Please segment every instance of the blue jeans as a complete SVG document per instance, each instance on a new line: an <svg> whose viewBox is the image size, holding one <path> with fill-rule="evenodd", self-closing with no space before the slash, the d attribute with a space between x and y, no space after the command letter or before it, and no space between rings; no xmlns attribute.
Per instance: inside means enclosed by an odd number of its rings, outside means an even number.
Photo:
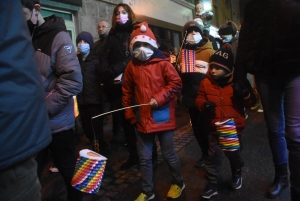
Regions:
<svg viewBox="0 0 300 201"><path fill-rule="evenodd" d="M152 159L152 155L153 143L155 135L157 135L160 143L162 155L167 162L172 179L172 183L182 186L183 182L183 178L182 177L180 163L177 155L174 149L174 145L173 141L174 131L172 130L170 131L166 131L154 133L150 133L145 134L143 133L137 132L137 147L140 160L140 169L142 176L142 188L147 192L154 190L153 179Z"/></svg>
<svg viewBox="0 0 300 201"><path fill-rule="evenodd" d="M289 152L290 181L292 189L300 192L300 73L294 73L296 74L268 75L256 75L257 89L259 93L263 107L265 120L267 124L269 142L273 158L274 165L278 165L287 163L287 148Z"/></svg>

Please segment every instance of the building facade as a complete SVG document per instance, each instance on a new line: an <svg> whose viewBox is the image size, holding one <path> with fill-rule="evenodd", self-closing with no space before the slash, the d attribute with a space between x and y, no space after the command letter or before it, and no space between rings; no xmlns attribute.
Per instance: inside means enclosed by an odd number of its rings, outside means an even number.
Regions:
<svg viewBox="0 0 300 201"><path fill-rule="evenodd" d="M98 39L97 28L98 21L105 20L111 22L111 18L114 7L119 3L126 3L132 8L136 15L138 22L147 21L149 25L155 34L160 36L162 42L170 48L175 47L179 49L182 39L182 26L188 21L194 19L195 13L195 5L200 1L190 0L111 0L40 0L42 7L42 14L44 17L55 14L65 19L66 25L75 45L75 39L77 34L82 31L89 31L93 36L95 41ZM227 20L231 20L239 24L240 20L238 0L201 0L207 2L209 2L214 13L214 17L211 21L212 25L211 32L212 35L217 37L217 30L220 25L224 24Z"/></svg>

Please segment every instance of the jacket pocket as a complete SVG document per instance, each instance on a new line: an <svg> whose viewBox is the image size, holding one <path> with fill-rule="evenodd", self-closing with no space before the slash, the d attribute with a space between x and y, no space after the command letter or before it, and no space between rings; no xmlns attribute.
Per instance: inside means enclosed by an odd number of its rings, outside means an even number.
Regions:
<svg viewBox="0 0 300 201"><path fill-rule="evenodd" d="M170 112L169 103L168 103L163 106L159 108L155 109L153 109L153 119L155 123L164 123L168 121L169 121L170 117Z"/></svg>

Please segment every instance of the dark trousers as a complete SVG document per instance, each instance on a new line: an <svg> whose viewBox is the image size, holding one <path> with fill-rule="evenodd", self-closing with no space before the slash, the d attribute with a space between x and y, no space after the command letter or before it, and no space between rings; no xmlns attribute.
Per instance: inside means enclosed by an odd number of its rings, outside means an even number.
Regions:
<svg viewBox="0 0 300 201"><path fill-rule="evenodd" d="M1 199L0 200L7 201L40 201L41 199L40 191L41 187L40 183L38 179L36 170L37 166L36 162L32 156L30 158L13 165L6 169L0 171L0 195Z"/></svg>
<svg viewBox="0 0 300 201"><path fill-rule="evenodd" d="M244 162L240 154L241 150L241 148L239 150L233 151L222 151L221 147L219 144L219 135L215 134L209 134L208 138L209 140L209 147L208 156L205 164L206 166L206 177L208 181L208 183L216 185L219 175L223 159L223 153L224 153L227 158L229 159L231 168L232 170L237 169L238 169L244 166ZM238 135L240 143L240 148L241 146L241 137L242 136Z"/></svg>
<svg viewBox="0 0 300 201"><path fill-rule="evenodd" d="M94 133L95 131L95 136L98 141L99 139L100 149L104 147L100 147L102 146L106 146L106 143L104 139L103 132L103 116L98 117L93 119L93 121L91 118L100 114L103 113L103 106L100 104L96 105L78 105L79 112L80 118L84 132L87 138L92 142L93 142L94 138ZM93 130L94 127L94 132Z"/></svg>
<svg viewBox="0 0 300 201"><path fill-rule="evenodd" d="M125 118L125 114L123 109L122 113L121 118L122 116L122 126L124 133L125 138L127 145L130 156L137 159L138 158L137 147L136 143L137 143L136 129L135 129L134 125L130 124L130 121L126 119Z"/></svg>
<svg viewBox="0 0 300 201"><path fill-rule="evenodd" d="M191 121L194 135L200 147L202 152L202 156L206 157L208 154L208 146L209 148L208 138L209 132L205 123L205 113L201 112L195 107L190 107L189 110L189 114Z"/></svg>
<svg viewBox="0 0 300 201"><path fill-rule="evenodd" d="M48 161L47 158L48 150L51 151L54 163L58 169L64 180L68 193L68 201L81 201L83 196L81 192L72 187L70 183L72 179L74 173L76 161L75 148L73 140L73 131L71 128L70 130L66 130L52 135L52 142L46 148L39 152L36 158L38 165L38 177L41 178L41 174L45 166Z"/></svg>

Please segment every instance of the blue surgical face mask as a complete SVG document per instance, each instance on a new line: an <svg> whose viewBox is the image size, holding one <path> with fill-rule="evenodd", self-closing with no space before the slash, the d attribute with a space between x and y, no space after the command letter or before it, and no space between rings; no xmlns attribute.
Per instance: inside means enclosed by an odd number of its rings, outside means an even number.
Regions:
<svg viewBox="0 0 300 201"><path fill-rule="evenodd" d="M88 53L90 49L90 45L87 43L81 43L80 45L79 43L78 50L83 54L87 54Z"/></svg>
<svg viewBox="0 0 300 201"><path fill-rule="evenodd" d="M225 35L220 37L224 38L223 39L223 42L226 43L227 43L231 42L232 38L232 35Z"/></svg>

